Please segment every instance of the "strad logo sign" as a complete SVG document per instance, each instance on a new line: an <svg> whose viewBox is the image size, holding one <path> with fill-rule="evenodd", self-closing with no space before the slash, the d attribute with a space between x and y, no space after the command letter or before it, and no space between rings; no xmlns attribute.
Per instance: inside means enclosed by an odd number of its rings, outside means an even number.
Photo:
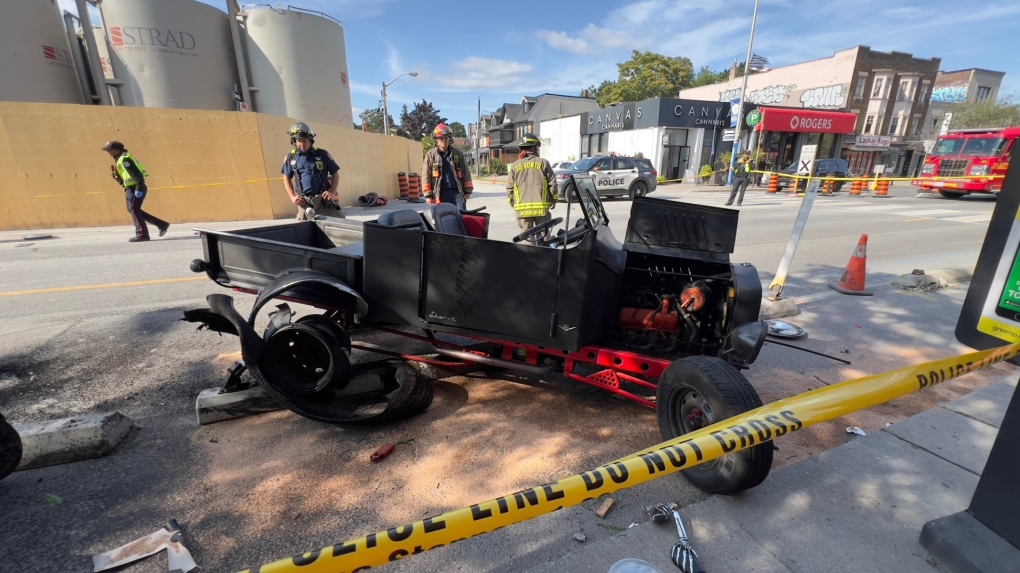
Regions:
<svg viewBox="0 0 1020 573"><path fill-rule="evenodd" d="M109 33L111 44L119 51L148 51L181 55L197 56L195 49L197 45L195 37L189 32L168 29L164 30L151 27L143 27L126 26L122 27L111 27Z"/></svg>
<svg viewBox="0 0 1020 573"><path fill-rule="evenodd" d="M806 118L795 115L792 115L790 119L790 128L793 132L799 129L807 129L821 131L827 131L832 129L832 120L825 118Z"/></svg>

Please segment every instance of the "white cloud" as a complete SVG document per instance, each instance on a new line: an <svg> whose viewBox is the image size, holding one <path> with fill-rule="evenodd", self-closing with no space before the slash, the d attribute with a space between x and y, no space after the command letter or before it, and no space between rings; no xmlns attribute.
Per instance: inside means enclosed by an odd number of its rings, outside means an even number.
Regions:
<svg viewBox="0 0 1020 573"><path fill-rule="evenodd" d="M532 83L530 77L535 71L533 65L500 59L472 56L452 64L450 70L444 73L420 72L422 80L428 83L431 89L437 91L486 91L507 90L518 91L521 85Z"/></svg>
<svg viewBox="0 0 1020 573"><path fill-rule="evenodd" d="M594 24L589 24L582 30L581 34L591 42L612 50L621 49L636 49L642 46L644 41L640 36L636 37L619 30L615 30L598 26Z"/></svg>
<svg viewBox="0 0 1020 573"><path fill-rule="evenodd" d="M539 30L536 34L538 38L546 42L551 48L565 50L576 54L583 55L589 53L589 45L585 40L578 38L572 38L565 32L558 32L547 30Z"/></svg>

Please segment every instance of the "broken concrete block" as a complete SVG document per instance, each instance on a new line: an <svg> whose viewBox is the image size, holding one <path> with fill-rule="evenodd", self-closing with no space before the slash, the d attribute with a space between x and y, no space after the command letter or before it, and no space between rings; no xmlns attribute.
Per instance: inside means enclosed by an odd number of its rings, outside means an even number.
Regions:
<svg viewBox="0 0 1020 573"><path fill-rule="evenodd" d="M21 437L23 448L23 455L18 470L74 462L104 456L112 452L117 445L127 436L133 426L133 421L119 412L73 417L43 422L31 422L14 426Z"/></svg>
<svg viewBox="0 0 1020 573"><path fill-rule="evenodd" d="M759 317L760 320L772 319L798 315L800 312L795 302L791 299L772 300L766 297L762 299Z"/></svg>

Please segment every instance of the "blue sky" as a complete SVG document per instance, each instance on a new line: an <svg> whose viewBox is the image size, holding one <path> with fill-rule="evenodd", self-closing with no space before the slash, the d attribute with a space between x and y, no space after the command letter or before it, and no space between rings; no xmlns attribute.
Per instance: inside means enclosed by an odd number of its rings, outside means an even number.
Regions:
<svg viewBox="0 0 1020 573"><path fill-rule="evenodd" d="M691 58L696 70L705 64L714 70L728 68L734 58L745 59L754 0L664 0L508 3L478 1L362 0L292 0L296 6L326 12L344 24L354 115L379 105L381 84L407 71L418 71L418 78L404 77L388 88L389 109L398 122L400 106L427 99L452 121L474 122L479 97L484 111L493 111L505 102L518 103L522 96L550 92L577 96L584 87L617 77L616 64L629 59L632 49ZM774 67L830 56L832 52L862 44L880 51L903 51L922 58L941 57L944 71L976 67L1006 72L1001 93L1020 95L1020 70L1013 42L1020 34L1020 1L1004 0L975 2L942 0L761 0L754 40L754 52L768 58ZM223 10L224 0L202 0ZM59 0L63 9L73 5L73 0Z"/></svg>

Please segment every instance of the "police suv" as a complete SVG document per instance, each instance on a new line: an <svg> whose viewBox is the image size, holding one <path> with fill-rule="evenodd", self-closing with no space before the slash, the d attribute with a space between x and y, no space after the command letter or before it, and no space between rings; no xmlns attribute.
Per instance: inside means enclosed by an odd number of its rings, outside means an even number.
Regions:
<svg viewBox="0 0 1020 573"><path fill-rule="evenodd" d="M566 170L557 173L558 194L563 197L563 189L571 175L578 176L586 173L592 176L599 196L611 198L626 195L632 198L641 197L655 190L657 183L657 173L649 159L612 155L599 155L581 159Z"/></svg>

